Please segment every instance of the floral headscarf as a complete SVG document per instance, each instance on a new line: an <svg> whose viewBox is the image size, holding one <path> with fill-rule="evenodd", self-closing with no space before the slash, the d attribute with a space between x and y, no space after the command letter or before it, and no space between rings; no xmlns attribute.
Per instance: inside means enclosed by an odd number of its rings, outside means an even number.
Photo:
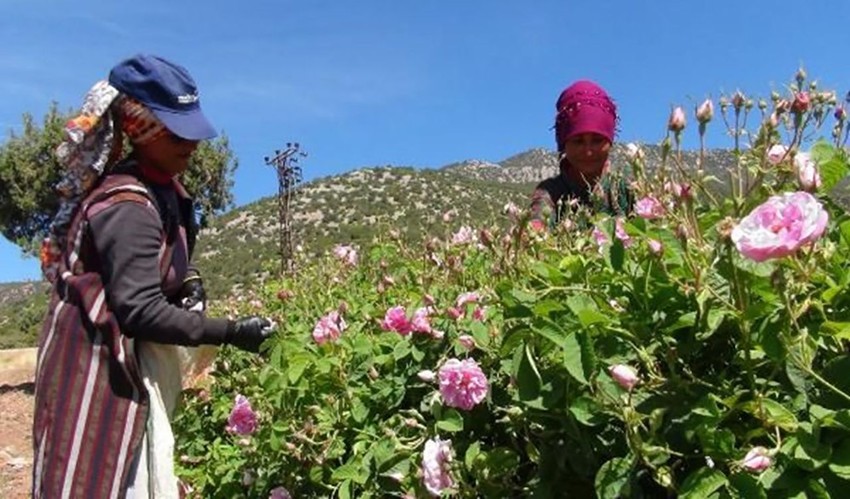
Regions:
<svg viewBox="0 0 850 499"><path fill-rule="evenodd" d="M122 94L106 80L96 82L86 95L79 114L67 122L65 128L65 140L56 148L56 157L65 170L63 177L55 188L60 198L58 210L51 223L47 237L42 243L40 259L44 275L51 283L56 279L62 251L66 243L67 233L75 211L84 198L104 173L123 156L123 138L124 134L134 144L145 144L153 142L168 132L165 126L145 107L133 99Z"/></svg>

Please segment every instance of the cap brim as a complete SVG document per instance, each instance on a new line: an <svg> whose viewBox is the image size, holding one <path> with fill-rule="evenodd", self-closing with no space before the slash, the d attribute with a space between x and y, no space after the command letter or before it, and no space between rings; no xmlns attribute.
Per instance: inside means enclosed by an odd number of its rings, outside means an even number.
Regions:
<svg viewBox="0 0 850 499"><path fill-rule="evenodd" d="M186 113L176 113L158 109L151 109L158 119L174 134L184 139L197 141L211 139L217 136L216 130L204 115L200 108Z"/></svg>

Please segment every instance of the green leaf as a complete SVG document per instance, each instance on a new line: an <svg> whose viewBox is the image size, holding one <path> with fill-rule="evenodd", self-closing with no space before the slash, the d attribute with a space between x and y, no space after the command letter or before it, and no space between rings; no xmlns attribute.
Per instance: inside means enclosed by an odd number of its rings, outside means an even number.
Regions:
<svg viewBox="0 0 850 499"><path fill-rule="evenodd" d="M742 408L757 418L772 426L776 426L789 431L794 431L797 427L798 423L794 414L777 402L769 399L763 399L760 404L756 401L749 401L742 404Z"/></svg>
<svg viewBox="0 0 850 499"><path fill-rule="evenodd" d="M481 452L480 445L480 441L475 441L471 444L470 444L465 453L464 459L464 463L467 469L471 470L476 460L479 456Z"/></svg>
<svg viewBox="0 0 850 499"><path fill-rule="evenodd" d="M727 477L719 470L703 467L690 474L681 486L679 493L679 499L702 499L707 497L728 483Z"/></svg>
<svg viewBox="0 0 850 499"><path fill-rule="evenodd" d="M622 241L616 238L612 242L610 249L610 260L613 270L621 273L625 259L625 249Z"/></svg>
<svg viewBox="0 0 850 499"><path fill-rule="evenodd" d="M460 412L454 409L443 410L440 420L436 422L436 427L441 430L452 433L463 430L464 424L463 417Z"/></svg>
<svg viewBox="0 0 850 499"><path fill-rule="evenodd" d="M850 322L841 322L827 321L820 325L820 333L828 335L841 339L850 339Z"/></svg>
<svg viewBox="0 0 850 499"><path fill-rule="evenodd" d="M749 499L765 499L768 497L764 487L760 484L758 479L751 474L747 473L736 473L729 477L729 481L732 488L739 493L738 497Z"/></svg>
<svg viewBox="0 0 850 499"><path fill-rule="evenodd" d="M850 170L845 162L839 158L836 157L824 162L819 162L818 165L819 172L822 184L821 188L823 192L830 192L845 177L850 173Z"/></svg>
<svg viewBox="0 0 850 499"><path fill-rule="evenodd" d="M533 357L530 347L526 344L521 358L517 367L516 377L519 399L523 401L529 401L537 399L539 396L542 383L542 379Z"/></svg>
<svg viewBox="0 0 850 499"><path fill-rule="evenodd" d="M850 480L850 439L844 439L833 451L831 461L828 466L830 470L836 475L846 480Z"/></svg>
<svg viewBox="0 0 850 499"><path fill-rule="evenodd" d="M359 398L354 398L352 401L351 411L351 415L355 422L360 423L364 422L368 416L369 410Z"/></svg>
<svg viewBox="0 0 850 499"><path fill-rule="evenodd" d="M564 365L570 375L579 382L586 385L588 382L585 375L586 369L583 353L583 350L576 333L569 333L565 339L563 347L564 349Z"/></svg>
<svg viewBox="0 0 850 499"><path fill-rule="evenodd" d="M585 295L572 295L567 300L567 305L579 320L582 325L586 327L598 323L606 323L610 322L610 317L600 312L595 302L589 297Z"/></svg>
<svg viewBox="0 0 850 499"><path fill-rule="evenodd" d="M532 331L536 334L554 343L554 344L563 348L565 347L565 333L556 323L546 320L540 321L532 327Z"/></svg>
<svg viewBox="0 0 850 499"><path fill-rule="evenodd" d="M489 348L491 340L488 327L485 323L478 321L474 321L469 325L471 334L474 339L477 346L485 350Z"/></svg>
<svg viewBox="0 0 850 499"><path fill-rule="evenodd" d="M287 369L287 375L289 382L293 384L299 380L307 367L311 363L311 359L305 355L300 356L296 356L290 359L288 368Z"/></svg>
<svg viewBox="0 0 850 499"><path fill-rule="evenodd" d="M846 246L850 247L850 220L845 220L839 224L839 230L845 245Z"/></svg>
<svg viewBox="0 0 850 499"><path fill-rule="evenodd" d="M528 306L533 305L537 301L537 297L534 293L519 289L512 289L510 294L515 300L524 305Z"/></svg>
<svg viewBox="0 0 850 499"><path fill-rule="evenodd" d="M617 499L629 495L629 483L631 478L632 468L631 460L627 458L620 457L609 460L599 468L595 478L595 488L598 499Z"/></svg>
<svg viewBox="0 0 850 499"><path fill-rule="evenodd" d="M358 458L358 461L344 464L334 470L331 476L332 480L337 481L351 480L352 481L359 484L365 484L369 476L369 471Z"/></svg>
<svg viewBox="0 0 850 499"><path fill-rule="evenodd" d="M569 408L570 412L576 419L580 423L587 426L595 426L604 422L606 418L603 414L603 408L592 398L584 395L575 399Z"/></svg>

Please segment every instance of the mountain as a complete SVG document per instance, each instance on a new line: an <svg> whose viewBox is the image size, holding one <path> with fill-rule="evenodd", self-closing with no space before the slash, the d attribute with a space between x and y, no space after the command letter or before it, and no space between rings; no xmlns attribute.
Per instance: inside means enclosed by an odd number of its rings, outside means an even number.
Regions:
<svg viewBox="0 0 850 499"><path fill-rule="evenodd" d="M507 202L525 206L535 183L557 172L557 152L541 149L531 149L495 163L472 159L430 169L389 166L365 168L339 175L316 179L298 186L294 191L290 208L293 222L293 241L309 254L318 254L340 243L352 243L364 248L377 235L393 229L409 240L421 239L428 234L443 234L462 225L478 226L507 220L500 213ZM252 287L279 270L278 203L275 195L238 208L218 218L199 235L194 261L202 272L209 295L214 299L236 294L247 287ZM33 343L46 299L45 285L7 284L0 287L0 341L0 347L21 342ZM727 151L709 151L705 158L706 171L717 171L732 162L733 156ZM646 161L650 170L660 165L660 147L644 146ZM612 164L626 164L626 147L618 144L611 149ZM697 152L683 152L685 164L695 164ZM448 225L442 220L445 213L451 214L452 222Z"/></svg>

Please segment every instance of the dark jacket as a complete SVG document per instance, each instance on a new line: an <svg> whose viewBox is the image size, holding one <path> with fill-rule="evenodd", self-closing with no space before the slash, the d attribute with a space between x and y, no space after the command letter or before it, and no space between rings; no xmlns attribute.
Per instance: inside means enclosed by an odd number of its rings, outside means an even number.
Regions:
<svg viewBox="0 0 850 499"><path fill-rule="evenodd" d="M581 185L573 181L562 171L558 175L545 179L536 186L531 198L532 218L550 222L555 224L573 211L579 206L583 206L597 212L606 213L613 216L625 216L631 213L634 202L633 194L626 178L619 174L604 173L592 190L586 183Z"/></svg>

